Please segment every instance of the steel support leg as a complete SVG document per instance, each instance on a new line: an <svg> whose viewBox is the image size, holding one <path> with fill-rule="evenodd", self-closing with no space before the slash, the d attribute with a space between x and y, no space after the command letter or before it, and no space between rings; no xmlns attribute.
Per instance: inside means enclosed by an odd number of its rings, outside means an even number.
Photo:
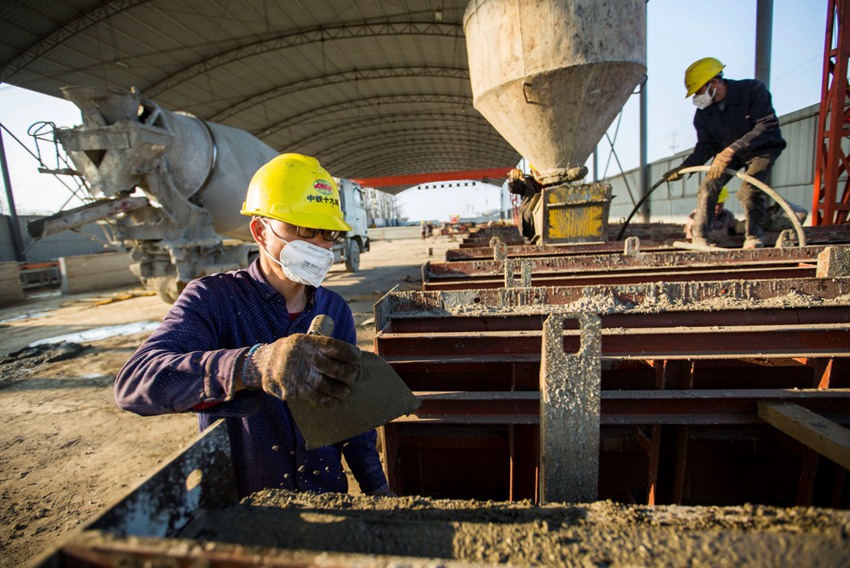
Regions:
<svg viewBox="0 0 850 568"><path fill-rule="evenodd" d="M538 498L538 468L530 466L537 462L539 433L537 425L509 425L510 447L510 486L509 501L530 500L536 502Z"/></svg>
<svg viewBox="0 0 850 568"><path fill-rule="evenodd" d="M601 397L601 321L597 314L551 314L544 323L540 385L540 502L589 502L597 499L599 462ZM576 354L569 355L564 352L564 322L568 319L578 319L581 330L580 348Z"/></svg>
<svg viewBox="0 0 850 568"><path fill-rule="evenodd" d="M813 450L804 446L801 450L801 459L800 474L795 501L795 505L801 507L811 506L815 487L815 482L819 461L819 454Z"/></svg>

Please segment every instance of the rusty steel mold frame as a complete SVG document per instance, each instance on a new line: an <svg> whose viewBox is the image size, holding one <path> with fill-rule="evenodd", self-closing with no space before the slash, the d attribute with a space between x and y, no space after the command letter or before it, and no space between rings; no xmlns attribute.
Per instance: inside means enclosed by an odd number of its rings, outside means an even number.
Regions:
<svg viewBox="0 0 850 568"><path fill-rule="evenodd" d="M625 391L620 397L612 391L601 391L601 424L631 427L650 460L648 503L656 502L661 428L673 428L678 454L674 465L676 480L671 493L673 502L681 502L688 425L764 424L757 410L758 401L791 399L846 425L850 420L847 389L829 389L832 377L847 375L850 352L850 281L846 278L808 278L785 280L660 283L608 286L481 289L437 292L391 292L375 305L376 351L392 363L403 376L411 367L432 375L449 365L460 371L491 364L540 364L541 320L551 314L599 313L602 318L602 360L643 360L651 364L657 376L656 388L692 388L693 370L678 368L692 360L737 358L757 365L788 364L815 368L812 389L762 389ZM391 447L398 441L393 429L399 424L507 424L511 429L511 498L515 497L515 481L526 484L523 496L529 497L529 484L537 485L535 475L516 471L514 459L527 459L535 453L521 448L514 430L538 423L534 408L540 408L539 392L419 392L424 404L415 416L400 420L384 430L388 465L391 471L399 449ZM802 481L796 499L801 505L811 501L813 469L817 468L816 460L807 459ZM566 351L577 352L579 331L567 329L561 333ZM688 321L704 327L689 334L668 328ZM523 329L499 328L496 321L524 319ZM463 352L489 353L485 361ZM409 322L406 330L396 335L393 329ZM716 306L717 298L724 298L732 305ZM534 498L545 497L532 488ZM650 435L643 433L642 426L650 427Z"/></svg>
<svg viewBox="0 0 850 568"><path fill-rule="evenodd" d="M621 241L613 239L619 229L619 224L609 227L609 241L596 243L572 243L556 245L527 244L521 239L515 237L518 233L516 227L511 227L512 232L507 239L503 238L505 231L493 231L504 227L490 227L484 228L466 238L457 249L446 250L446 261L481 260L494 259L492 239L498 238L507 244L506 257L561 256L571 256L579 254L593 254L622 253L627 239L638 239L644 251L676 250L672 243L683 238L682 225L666 224L630 224L627 238ZM810 227L803 227L807 245L850 243L850 224L841 225ZM783 232L767 231L764 238L767 245L774 245L779 241L784 241ZM744 235L726 237L720 245L740 248L744 240Z"/></svg>
<svg viewBox="0 0 850 568"><path fill-rule="evenodd" d="M196 539L195 535L204 530L206 511L235 505L238 501L227 427L223 420L219 420L121 498L52 549L32 561L28 565L46 568L72 567L159 566L217 566L240 567L262 566L300 568L305 566L380 567L415 566L421 568L467 568L475 564L443 558L407 557L257 546L246 546L224 542L210 542Z"/></svg>
<svg viewBox="0 0 850 568"><path fill-rule="evenodd" d="M90 546L80 546L81 541L90 541L95 534L122 540L127 537L148 537L157 538L176 537L206 509L231 505L238 502L236 483L232 463L229 436L223 420L219 420L195 438L187 447L173 456L159 469L144 479L127 493L58 546L33 562L33 566L55 567L73 565L112 566L115 559L96 551Z"/></svg>
<svg viewBox="0 0 850 568"><path fill-rule="evenodd" d="M505 243L505 257L513 258L572 256L591 254L614 254L623 253L626 245L626 240L602 243L578 243L565 246L553 245L538 245L524 244L509 246ZM483 260L504 260L498 258L496 248L492 245L481 247L452 249L446 250L445 257L446 262ZM630 236L628 239L637 239L641 249L646 252L675 251L675 246L658 241L642 240Z"/></svg>
<svg viewBox="0 0 850 568"><path fill-rule="evenodd" d="M489 288L513 285L514 274L521 271L529 274L531 279L524 285L551 286L565 286L609 283L626 284L641 282L787 278L801 278L815 275L819 255L826 249L837 249L846 255L850 247L818 246L777 249L721 249L711 252L683 251L667 252L663 251L641 252L638 244L630 254L589 254L553 257L510 257L499 260L483 260L424 263L422 270L423 290L454 290L468 288Z"/></svg>
<svg viewBox="0 0 850 568"><path fill-rule="evenodd" d="M737 302L731 309L738 311L766 307L809 308L813 302L838 301L843 305L850 302L850 278L804 278L800 279L736 280L720 280L701 282L655 282L613 286L607 285L552 287L525 287L439 291L399 291L396 286L374 305L376 329L380 332L391 319L424 317L478 316L486 314L515 315L519 309L526 314L548 314L554 312L578 312L591 310L601 314L677 312L684 311L695 312L717 310L711 303L722 298Z"/></svg>

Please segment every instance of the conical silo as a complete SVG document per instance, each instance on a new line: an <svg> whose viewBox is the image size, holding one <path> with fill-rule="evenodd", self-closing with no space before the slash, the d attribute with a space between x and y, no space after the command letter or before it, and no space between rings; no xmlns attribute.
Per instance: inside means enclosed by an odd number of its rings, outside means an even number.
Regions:
<svg viewBox="0 0 850 568"><path fill-rule="evenodd" d="M645 0L472 0L466 10L464 21L474 106L519 153L530 161L547 178L584 163L645 72Z"/></svg>

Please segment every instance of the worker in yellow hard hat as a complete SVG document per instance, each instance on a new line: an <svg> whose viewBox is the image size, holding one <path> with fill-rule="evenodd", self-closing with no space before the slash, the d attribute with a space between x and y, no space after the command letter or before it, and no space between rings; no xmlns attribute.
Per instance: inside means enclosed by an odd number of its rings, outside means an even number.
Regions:
<svg viewBox="0 0 850 568"><path fill-rule="evenodd" d="M708 229L708 238L711 242L715 242L723 237L736 234L736 227L738 222L733 213L725 208L725 203L728 197L728 189L725 185L719 193L714 208L714 213L711 218ZM689 239L693 237L692 233L696 210L690 213L687 221L685 225L685 236Z"/></svg>
<svg viewBox="0 0 850 568"><path fill-rule="evenodd" d="M715 58L708 57L697 60L685 72L686 98L692 97L697 109L694 120L698 141L692 152L681 165L664 174L668 182L682 178L679 169L704 164L712 158L711 168L699 188L697 195L697 206L692 239L695 244L707 245L712 242L709 235L710 215L721 189L731 177L727 169L738 170L745 167L747 174L763 182L767 179L775 161L786 146L771 100L771 94L763 83L755 79L739 80L724 79L723 74L724 65ZM746 217L746 237L743 248L762 248L766 216L766 197L762 191L748 183L743 182L738 192L738 198L744 206Z"/></svg>
<svg viewBox="0 0 850 568"><path fill-rule="evenodd" d="M298 397L331 409L347 396L359 372L360 357L351 309L340 295L320 286L335 257L331 245L350 227L344 220L337 183L315 158L298 154L281 154L261 167L252 177L241 213L250 217L250 231L261 253L247 268L191 280L153 334L125 364L115 381L115 397L120 407L144 415L196 411L202 431L221 417L227 424L238 492L242 497L267 487L299 491L347 492L347 480L340 461L343 454L364 494L391 495L376 449L375 429L337 444L308 451L286 403ZM331 316L335 326L328 336L306 334L316 315Z"/></svg>

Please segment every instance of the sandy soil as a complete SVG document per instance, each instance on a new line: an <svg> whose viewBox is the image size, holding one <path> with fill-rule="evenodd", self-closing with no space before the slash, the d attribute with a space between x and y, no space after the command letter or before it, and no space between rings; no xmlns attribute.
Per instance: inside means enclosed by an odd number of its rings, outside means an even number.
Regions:
<svg viewBox="0 0 850 568"><path fill-rule="evenodd" d="M850 549L847 545L850 512L808 508L779 508L763 506L699 507L626 505L605 501L586 504L536 505L526 501L512 503L469 500L445 500L416 497L386 498L332 494L300 494L279 490L265 490L248 497L237 505L205 511L179 537L164 539L132 536L125 538L88 530L75 544L128 566L124 550L142 552L161 566L231 564L234 559L269 566L365 566L385 568L465 568L496 565L515 566L622 567L652 566L761 567L790 566L845 567L850 559Z"/></svg>
<svg viewBox="0 0 850 568"><path fill-rule="evenodd" d="M111 386L118 369L151 331L138 331L141 324L155 325L167 311L168 305L140 290L113 290L100 294L65 296L52 292L31 293L25 302L0 308L0 406L5 410L0 421L0 497L0 566L17 566L53 546L58 539L106 508L183 447L197 432L196 418L190 414L140 418L115 407ZM442 238L373 243L372 251L361 256L361 270L355 274L346 273L341 265L334 267L325 284L348 299L358 325L358 344L365 350L373 349L372 305L396 284L406 290L421 289L419 268L427 259L444 259L444 250L458 245ZM32 343L109 326L137 324L128 334L99 339L72 339L83 348L76 354L58 349L54 342L37 349L25 349Z"/></svg>
<svg viewBox="0 0 850 568"><path fill-rule="evenodd" d="M846 566L850 558L848 543L850 512L807 508L782 509L748 505L733 507L628 506L610 502L570 505L557 504L541 506L527 502L507 503L467 500L436 500L410 496L394 499L330 495L300 494L277 490L265 490L243 500L242 504L210 513L193 539L198 542L214 542L328 552L440 558L474 563L561 566L774 566Z"/></svg>

